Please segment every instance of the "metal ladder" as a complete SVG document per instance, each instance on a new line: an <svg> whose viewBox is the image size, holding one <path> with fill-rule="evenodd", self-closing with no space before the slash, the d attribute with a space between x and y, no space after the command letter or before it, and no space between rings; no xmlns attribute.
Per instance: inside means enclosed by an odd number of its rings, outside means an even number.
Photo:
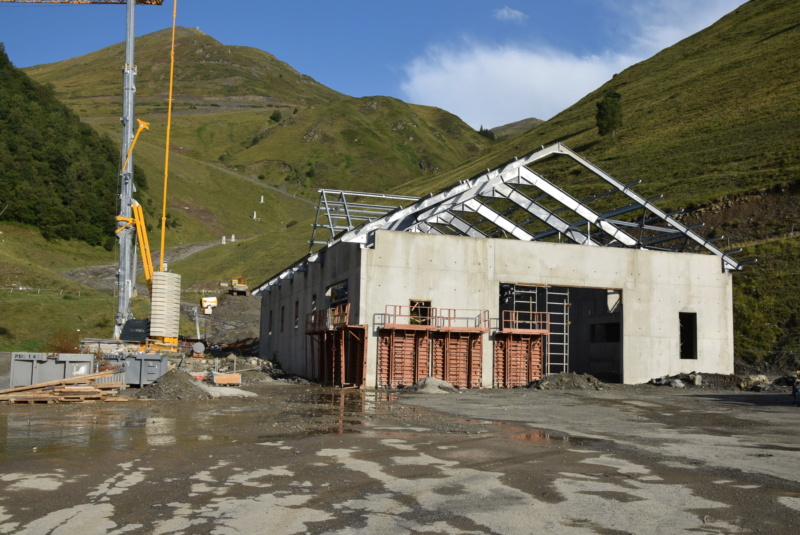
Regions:
<svg viewBox="0 0 800 535"><path fill-rule="evenodd" d="M546 375L569 372L569 355L570 351L569 342L570 318L569 311L571 306L569 292L569 288L558 288L546 287L545 304L550 320L550 334L548 338L546 366Z"/></svg>
<svg viewBox="0 0 800 535"><path fill-rule="evenodd" d="M541 286L530 286L518 284L514 286L513 303L513 310L517 312L526 312L531 313L539 311L538 304L538 296Z"/></svg>

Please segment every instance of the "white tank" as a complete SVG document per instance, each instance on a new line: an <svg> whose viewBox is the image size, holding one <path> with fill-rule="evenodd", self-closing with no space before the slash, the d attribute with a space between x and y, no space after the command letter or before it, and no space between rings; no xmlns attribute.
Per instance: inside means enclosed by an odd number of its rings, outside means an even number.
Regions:
<svg viewBox="0 0 800 535"><path fill-rule="evenodd" d="M165 272L157 272L153 273L150 321L150 336L154 337L177 338L179 334L181 286L181 276L175 273Z"/></svg>

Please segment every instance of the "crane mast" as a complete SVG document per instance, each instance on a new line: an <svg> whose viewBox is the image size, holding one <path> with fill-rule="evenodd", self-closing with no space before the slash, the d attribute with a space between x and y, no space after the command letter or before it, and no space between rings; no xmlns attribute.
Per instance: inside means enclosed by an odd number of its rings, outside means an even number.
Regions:
<svg viewBox="0 0 800 535"><path fill-rule="evenodd" d="M132 214L132 201L135 188L133 181L133 155L128 156L134 136L135 91L136 69L134 58L135 3L127 2L125 64L123 70L123 112L121 117L122 129L120 181L119 199L120 203L119 218L130 218ZM119 247L119 262L116 282L117 286L117 309L114 326L114 338L119 339L123 326L131 316L131 300L135 283L135 264L134 230L128 227L120 229L118 233Z"/></svg>

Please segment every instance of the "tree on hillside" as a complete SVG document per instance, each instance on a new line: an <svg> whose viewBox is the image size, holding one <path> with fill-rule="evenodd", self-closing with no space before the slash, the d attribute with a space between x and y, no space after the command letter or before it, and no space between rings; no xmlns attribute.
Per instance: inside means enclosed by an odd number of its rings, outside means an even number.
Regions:
<svg viewBox="0 0 800 535"><path fill-rule="evenodd" d="M276 109L272 113L270 117L270 119L276 123L281 121L282 119L282 115L280 111Z"/></svg>
<svg viewBox="0 0 800 535"><path fill-rule="evenodd" d="M597 125L599 136L604 136L610 133L612 134L612 140L615 136L615 131L622 126L622 117L621 94L612 89L608 89L605 93L601 101L597 102L596 126Z"/></svg>
<svg viewBox="0 0 800 535"><path fill-rule="evenodd" d="M486 129L481 125L478 133L483 136L490 140L495 141L495 134L492 130L488 129Z"/></svg>

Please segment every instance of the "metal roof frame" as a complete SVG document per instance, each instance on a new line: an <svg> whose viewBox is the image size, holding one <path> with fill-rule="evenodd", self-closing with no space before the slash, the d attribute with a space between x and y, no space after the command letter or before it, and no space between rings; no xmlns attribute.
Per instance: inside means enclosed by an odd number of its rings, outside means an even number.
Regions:
<svg viewBox="0 0 800 535"><path fill-rule="evenodd" d="M320 190L320 198L308 256L255 289L254 294L267 290L311 262L319 261L326 248L339 242L355 243L371 248L377 230L389 230L489 238L500 235L527 241L538 241L555 238L580 245L630 248L682 252L693 249L719 256L724 271L739 271L747 261L737 261L731 256L735 251L722 251L712 244L723 237L705 238L694 232L695 226L685 226L672 216L683 211L667 213L652 203L662 197L645 198L631 189L641 181L625 185L560 142L531 152L522 157L423 198L333 190ZM580 201L528 166L554 156L566 156L598 179L605 190ZM622 195L626 204L600 212L588 204L614 194ZM329 231L328 241L322 241L317 235L319 228ZM642 215L626 220L616 218L639 210ZM325 246L314 254L313 247L321 244ZM526 190L536 191L536 196L526 195ZM492 207L502 202L503 210ZM539 227L538 232L531 229L532 224Z"/></svg>

